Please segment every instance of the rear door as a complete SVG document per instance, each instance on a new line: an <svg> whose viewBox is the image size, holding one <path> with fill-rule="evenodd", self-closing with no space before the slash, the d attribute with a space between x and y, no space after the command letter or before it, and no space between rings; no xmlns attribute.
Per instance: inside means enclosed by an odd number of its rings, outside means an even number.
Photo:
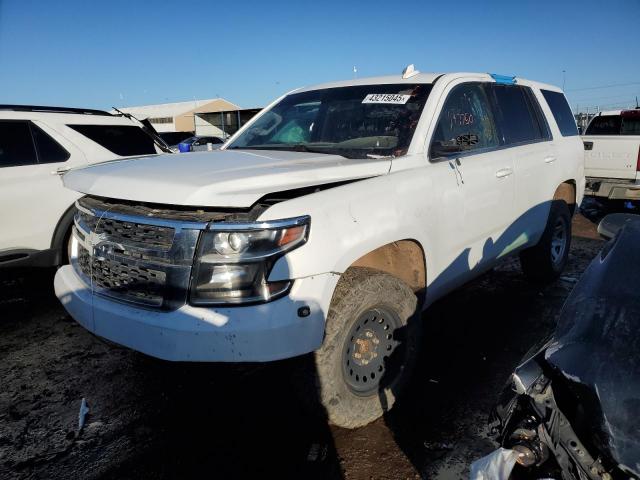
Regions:
<svg viewBox="0 0 640 480"><path fill-rule="evenodd" d="M624 179L633 180L637 178L638 161L640 154L640 110L635 111L624 111L619 115L600 115L593 118L587 129L583 138L585 145L585 173L587 177Z"/></svg>
<svg viewBox="0 0 640 480"><path fill-rule="evenodd" d="M531 88L514 84L496 84L489 85L495 107L499 135L502 147L513 161L515 173L515 196L513 220L505 236L511 241L505 244L500 256L510 253L524 246L536 243L545 228L550 206L549 186L554 185L555 178L558 174L559 163L555 151L550 130L540 106Z"/></svg>
<svg viewBox="0 0 640 480"><path fill-rule="evenodd" d="M58 170L62 173L68 168L84 162L82 154L70 144L63 146L55 140L41 127L28 120L1 120L0 125L0 212L0 263L4 254L11 250L41 250L50 248L54 229L63 214L80 195L63 187Z"/></svg>

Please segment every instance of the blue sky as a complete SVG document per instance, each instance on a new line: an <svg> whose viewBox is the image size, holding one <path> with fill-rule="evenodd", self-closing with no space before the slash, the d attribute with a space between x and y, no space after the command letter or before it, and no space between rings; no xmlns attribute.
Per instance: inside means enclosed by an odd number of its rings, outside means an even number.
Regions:
<svg viewBox="0 0 640 480"><path fill-rule="evenodd" d="M282 93L299 86L352 77L354 64L361 76L399 73L408 62L423 71L474 71L507 73L562 86L564 69L567 94L573 109L577 105L611 105L640 97L639 0L579 1L439 1L351 2L346 0L233 2L178 1L152 2L109 0L100 1L0 0L0 103L26 103L104 108L221 96L244 107L262 106Z"/></svg>

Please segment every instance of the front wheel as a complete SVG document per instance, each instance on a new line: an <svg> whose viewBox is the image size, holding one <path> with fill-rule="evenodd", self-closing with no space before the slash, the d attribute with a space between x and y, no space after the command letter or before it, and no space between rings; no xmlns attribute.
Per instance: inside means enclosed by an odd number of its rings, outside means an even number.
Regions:
<svg viewBox="0 0 640 480"><path fill-rule="evenodd" d="M567 203L561 200L553 200L551 206L545 230L537 245L521 252L520 257L521 266L525 275L532 280L545 283L553 281L559 277L567 264L571 241L571 216Z"/></svg>
<svg viewBox="0 0 640 480"><path fill-rule="evenodd" d="M396 399L407 384L416 359L420 341L420 317L416 295L405 283L387 273L367 268L352 268L343 275L336 288L327 319L325 339L322 346L313 355L313 365L308 364L304 375L299 376L296 381L307 385L303 390L305 400L316 408L321 408L331 424L346 428L357 428L376 420L392 407Z"/></svg>

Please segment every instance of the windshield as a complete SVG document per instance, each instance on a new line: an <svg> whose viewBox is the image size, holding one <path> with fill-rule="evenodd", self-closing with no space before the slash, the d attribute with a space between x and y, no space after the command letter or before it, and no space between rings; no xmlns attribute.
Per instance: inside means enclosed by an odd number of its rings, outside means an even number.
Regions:
<svg viewBox="0 0 640 480"><path fill-rule="evenodd" d="M342 155L351 158L374 158L380 156L400 156L406 153L431 87L429 84L384 84L378 85L353 86L318 90L292 94L286 97L259 118L227 148L236 149L254 149L307 151Z"/></svg>

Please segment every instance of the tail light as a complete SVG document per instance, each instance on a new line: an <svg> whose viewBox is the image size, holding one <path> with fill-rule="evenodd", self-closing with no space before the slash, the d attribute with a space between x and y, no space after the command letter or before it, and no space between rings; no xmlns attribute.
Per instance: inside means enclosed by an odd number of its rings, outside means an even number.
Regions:
<svg viewBox="0 0 640 480"><path fill-rule="evenodd" d="M640 171L640 148L639 146L638 152L636 168L636 171Z"/></svg>

